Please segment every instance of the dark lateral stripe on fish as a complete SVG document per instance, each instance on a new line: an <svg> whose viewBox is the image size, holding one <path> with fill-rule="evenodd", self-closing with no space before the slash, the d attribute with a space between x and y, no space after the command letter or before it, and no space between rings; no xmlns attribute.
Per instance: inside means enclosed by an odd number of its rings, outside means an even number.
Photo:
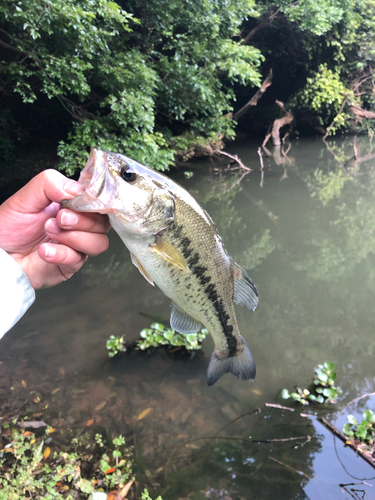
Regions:
<svg viewBox="0 0 375 500"><path fill-rule="evenodd" d="M191 271L198 279L203 288L206 295L214 307L216 315L222 327L228 346L228 353L229 357L237 355L237 340L233 333L234 328L230 323L230 317L225 310L223 300L219 298L216 287L211 281L211 277L206 274L208 270L205 266L198 265L200 258L198 253L196 252L192 255L193 251L191 247L191 241L186 235L181 239L183 228L174 222L173 232L178 239L181 238L179 242L182 247L182 253Z"/></svg>

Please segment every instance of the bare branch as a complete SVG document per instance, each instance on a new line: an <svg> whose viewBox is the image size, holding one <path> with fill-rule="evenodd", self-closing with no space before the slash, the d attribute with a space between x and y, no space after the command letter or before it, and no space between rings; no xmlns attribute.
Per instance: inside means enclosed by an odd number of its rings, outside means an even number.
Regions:
<svg viewBox="0 0 375 500"><path fill-rule="evenodd" d="M252 169L245 166L242 162L237 155L231 155L225 152L220 150L216 150L217 153L227 156L237 162L238 164L241 168L242 169L247 171L251 173Z"/></svg>
<svg viewBox="0 0 375 500"><path fill-rule="evenodd" d="M250 39L252 39L257 32L262 29L268 25L272 24L273 20L276 18L280 11L280 7L274 11L270 10L266 15L264 19L254 28L249 32L241 42L244 45L248 43Z"/></svg>
<svg viewBox="0 0 375 500"><path fill-rule="evenodd" d="M256 106L258 102L263 95L267 89L272 83L272 76L273 78L272 68L264 81L263 82L260 88L246 104L238 111L233 115L233 119L237 121L248 109L248 108L252 106Z"/></svg>

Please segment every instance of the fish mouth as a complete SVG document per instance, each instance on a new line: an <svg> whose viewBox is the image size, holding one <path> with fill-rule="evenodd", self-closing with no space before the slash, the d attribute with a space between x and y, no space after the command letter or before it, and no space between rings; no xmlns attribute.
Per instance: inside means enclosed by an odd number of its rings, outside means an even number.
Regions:
<svg viewBox="0 0 375 500"><path fill-rule="evenodd" d="M107 214L113 211L110 207L114 191L114 178L110 173L108 167L108 161L105 153L97 148L91 148L90 154L86 165L80 175L78 182L85 187L85 191L80 195L71 200L63 200L61 204L63 208L68 208L75 211L90 212L97 212Z"/></svg>

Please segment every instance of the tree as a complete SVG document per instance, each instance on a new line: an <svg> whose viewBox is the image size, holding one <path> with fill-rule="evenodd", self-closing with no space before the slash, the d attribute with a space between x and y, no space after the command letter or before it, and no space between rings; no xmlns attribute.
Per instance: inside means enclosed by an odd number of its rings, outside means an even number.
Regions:
<svg viewBox="0 0 375 500"><path fill-rule="evenodd" d="M0 116L0 126L8 130L8 144L14 143L19 129L25 129L25 114L33 117L32 109L36 111L41 121L49 122L48 109L64 123L67 137L60 141L58 153L62 159L62 167L70 173L83 164L88 147L95 145L104 149L120 151L162 170L173 162L175 152L197 146L203 146L234 134L234 122L229 118L234 98L233 83L258 85L260 81L259 66L262 58L258 49L241 45L235 37L244 18L253 12L253 0L207 0L193 3L183 0L142 2L135 0L123 1L121 5L107 0L5 0L0 7L0 44L3 54L0 68L1 90L9 99Z"/></svg>

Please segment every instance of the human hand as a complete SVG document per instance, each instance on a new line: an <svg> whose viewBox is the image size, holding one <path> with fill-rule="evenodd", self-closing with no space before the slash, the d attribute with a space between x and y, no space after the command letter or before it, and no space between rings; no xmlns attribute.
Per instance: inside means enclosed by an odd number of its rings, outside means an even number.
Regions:
<svg viewBox="0 0 375 500"><path fill-rule="evenodd" d="M70 199L82 193L84 189L82 185L67 178L57 171L53 170L46 170L39 174L0 206L0 247L16 260L28 277L34 289L46 286L54 286L70 278L75 272L79 270L89 255L94 256L99 254L108 248L108 239L105 233L109 232L110 226L107 216L94 213L77 213L67 209L60 209L60 204L63 199Z"/></svg>

